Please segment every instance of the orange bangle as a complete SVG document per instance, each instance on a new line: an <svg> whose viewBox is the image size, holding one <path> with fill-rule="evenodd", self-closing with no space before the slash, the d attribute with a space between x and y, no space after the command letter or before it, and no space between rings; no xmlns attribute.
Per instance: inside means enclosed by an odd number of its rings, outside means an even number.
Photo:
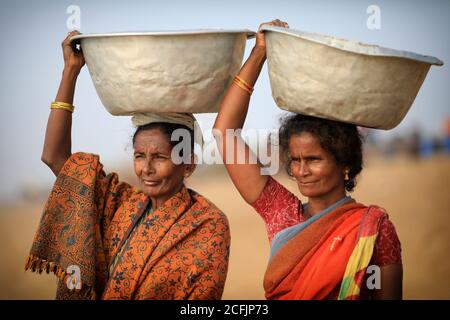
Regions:
<svg viewBox="0 0 450 320"><path fill-rule="evenodd" d="M251 95L254 89L244 80L238 76L236 75L234 79L233 78L233 83L235 84L245 91Z"/></svg>
<svg viewBox="0 0 450 320"><path fill-rule="evenodd" d="M253 91L253 87L249 85L246 81L237 75L236 74L235 79L238 80L240 82L250 90Z"/></svg>
<svg viewBox="0 0 450 320"><path fill-rule="evenodd" d="M251 93L253 92L248 89L241 83L235 80L232 82L237 85L239 87L245 91L250 95L253 94Z"/></svg>

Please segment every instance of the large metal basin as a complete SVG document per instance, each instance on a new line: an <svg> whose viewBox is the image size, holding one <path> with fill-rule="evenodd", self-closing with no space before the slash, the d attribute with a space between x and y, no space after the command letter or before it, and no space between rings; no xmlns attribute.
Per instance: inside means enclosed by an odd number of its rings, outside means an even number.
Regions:
<svg viewBox="0 0 450 320"><path fill-rule="evenodd" d="M424 80L431 65L443 65L442 61L433 57L340 39L333 37L277 27L263 26L267 45L268 68L273 97L279 108L297 113L356 124L362 126L383 129L391 129L399 124L410 108Z"/></svg>
<svg viewBox="0 0 450 320"><path fill-rule="evenodd" d="M131 115L138 112L187 112L198 113L217 112L222 98L233 77L238 71L241 65L247 38L255 35L250 30L193 30L195 31L86 34L74 36L70 40L80 42L89 71L97 92L103 104L112 115Z"/></svg>

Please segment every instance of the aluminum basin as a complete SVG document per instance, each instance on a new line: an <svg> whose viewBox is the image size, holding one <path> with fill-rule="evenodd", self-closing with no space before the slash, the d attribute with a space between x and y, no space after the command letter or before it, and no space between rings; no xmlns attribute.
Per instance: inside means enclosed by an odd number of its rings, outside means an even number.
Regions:
<svg viewBox="0 0 450 320"><path fill-rule="evenodd" d="M80 42L92 80L102 103L111 115L132 115L137 112L187 112L198 113L217 112L224 93L241 66L247 37L255 36L250 30L195 30L191 31L90 34L75 35L70 40Z"/></svg>
<svg viewBox="0 0 450 320"><path fill-rule="evenodd" d="M399 124L410 108L424 80L431 65L443 65L442 61L434 57L420 55L415 53L385 48L327 36L278 27L262 26L266 38L268 66L272 95L277 105L282 109L297 113L350 123L362 126L383 129L391 129Z"/></svg>

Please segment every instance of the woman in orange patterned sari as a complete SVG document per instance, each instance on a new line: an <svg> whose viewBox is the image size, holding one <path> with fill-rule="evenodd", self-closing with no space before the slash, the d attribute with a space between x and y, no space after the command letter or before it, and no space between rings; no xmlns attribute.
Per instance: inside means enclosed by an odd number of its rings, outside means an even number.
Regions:
<svg viewBox="0 0 450 320"><path fill-rule="evenodd" d="M57 299L221 299L227 272L230 241L228 222L224 214L203 196L185 187L184 181L195 169L192 152L187 158L191 160L176 165L172 160L171 153L174 143L170 139L174 130L185 130L190 136L190 147L182 150L193 150L193 130L194 118L187 114L178 114L139 125L133 138L134 154L134 168L140 184L140 189L119 181L117 173L106 174L97 155L71 152L71 119L73 98L76 80L84 61L82 53L71 48L69 39L76 33L70 33L62 43L65 63L63 75L57 96L49 117L42 159L51 169L57 178L48 200L25 267L37 272L54 272L59 279L57 293Z"/></svg>

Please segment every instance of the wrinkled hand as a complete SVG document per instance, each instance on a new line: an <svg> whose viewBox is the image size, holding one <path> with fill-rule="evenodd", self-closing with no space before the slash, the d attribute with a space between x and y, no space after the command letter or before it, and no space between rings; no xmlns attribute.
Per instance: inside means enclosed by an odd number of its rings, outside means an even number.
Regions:
<svg viewBox="0 0 450 320"><path fill-rule="evenodd" d="M261 47L265 49L266 45L265 39L264 32L258 31L256 34L256 40L255 47ZM277 19L270 22L267 22L263 23L259 26L259 30L263 25L269 25L287 28L289 28L289 27L288 23L285 22L278 19Z"/></svg>
<svg viewBox="0 0 450 320"><path fill-rule="evenodd" d="M79 72L84 65L85 61L82 51L73 49L72 44L71 46L70 38L76 35L81 34L77 31L73 31L68 33L67 37L63 40L62 45L63 54L64 62L64 67L74 70Z"/></svg>

